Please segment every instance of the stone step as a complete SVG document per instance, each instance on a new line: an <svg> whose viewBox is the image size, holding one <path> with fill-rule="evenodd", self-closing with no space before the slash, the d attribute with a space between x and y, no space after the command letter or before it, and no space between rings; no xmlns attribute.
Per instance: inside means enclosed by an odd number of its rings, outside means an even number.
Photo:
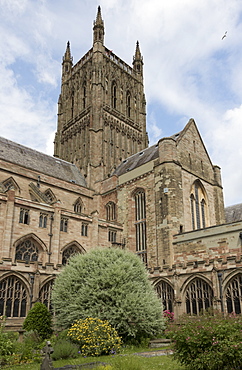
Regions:
<svg viewBox="0 0 242 370"><path fill-rule="evenodd" d="M171 343L171 339L163 338L158 338L156 339L150 340L149 347L152 348L156 348L169 346Z"/></svg>

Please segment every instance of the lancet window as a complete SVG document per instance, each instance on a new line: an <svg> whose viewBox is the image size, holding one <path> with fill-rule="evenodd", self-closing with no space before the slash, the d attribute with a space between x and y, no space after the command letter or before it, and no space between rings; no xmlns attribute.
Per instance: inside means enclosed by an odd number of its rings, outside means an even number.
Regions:
<svg viewBox="0 0 242 370"><path fill-rule="evenodd" d="M24 208L21 208L20 210L19 219L19 223L25 224L29 224L30 218L29 214L29 210Z"/></svg>
<svg viewBox="0 0 242 370"><path fill-rule="evenodd" d="M54 281L54 279L51 280L44 284L40 291L39 296L39 301L44 304L48 309L50 312L52 309L51 298L51 294Z"/></svg>
<svg viewBox="0 0 242 370"><path fill-rule="evenodd" d="M146 265L147 263L147 258L146 225L146 203L145 192L141 189L136 192L134 197L135 199L135 217L136 239L136 251L138 255L140 255L141 258Z"/></svg>
<svg viewBox="0 0 242 370"><path fill-rule="evenodd" d="M242 310L242 274L238 274L233 278L231 280L227 286L225 294L226 298L226 302L228 314L233 312L237 314L241 314Z"/></svg>
<svg viewBox="0 0 242 370"><path fill-rule="evenodd" d="M111 101L112 108L117 109L117 86L115 81L113 81L112 84L112 89L111 93L112 103Z"/></svg>
<svg viewBox="0 0 242 370"><path fill-rule="evenodd" d="M129 91L128 90L126 97L126 113L128 118L132 117L131 116L131 96Z"/></svg>
<svg viewBox="0 0 242 370"><path fill-rule="evenodd" d="M199 315L202 311L207 309L212 306L213 306L213 291L209 284L205 281L204 280L199 278L194 278L189 284L186 290L185 296L186 306L186 313L188 314L195 315Z"/></svg>
<svg viewBox="0 0 242 370"><path fill-rule="evenodd" d="M116 206L114 202L108 202L106 205L106 217L107 221L111 221L116 220Z"/></svg>
<svg viewBox="0 0 242 370"><path fill-rule="evenodd" d="M44 228L48 227L47 226L47 223L48 215L44 213L40 213L39 220L39 227Z"/></svg>
<svg viewBox="0 0 242 370"><path fill-rule="evenodd" d="M164 311L165 310L170 310L168 311L173 312L174 308L173 306L174 300L174 291L172 287L167 282L163 281L160 282L155 286L157 293L162 302Z"/></svg>
<svg viewBox="0 0 242 370"><path fill-rule="evenodd" d="M13 275L7 277L0 281L0 315L3 315L7 317L26 317L26 310L28 297L27 294L27 290L25 286L20 279Z"/></svg>
<svg viewBox="0 0 242 370"><path fill-rule="evenodd" d="M190 196L191 210L191 214L192 226L193 230L197 229L204 228L209 225L208 224L208 212L207 207L206 196L205 191L201 183L198 180L194 182Z"/></svg>

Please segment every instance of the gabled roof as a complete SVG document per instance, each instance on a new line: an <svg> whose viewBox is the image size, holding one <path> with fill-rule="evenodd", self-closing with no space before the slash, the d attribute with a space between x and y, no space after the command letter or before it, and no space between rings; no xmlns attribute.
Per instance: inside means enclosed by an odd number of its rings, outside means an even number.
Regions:
<svg viewBox="0 0 242 370"><path fill-rule="evenodd" d="M230 206L225 208L225 215L226 223L230 223L240 221L242 220L242 203L240 204L238 204Z"/></svg>
<svg viewBox="0 0 242 370"><path fill-rule="evenodd" d="M75 165L60 159L45 154L29 148L11 141L4 138L0 137L0 159L8 162L13 163L32 170L63 180L68 182L72 182L82 186L86 187L86 183L84 178L78 169Z"/></svg>
<svg viewBox="0 0 242 370"><path fill-rule="evenodd" d="M140 166L146 163L159 157L158 144L156 144L137 153L129 157L122 162L116 169L113 173L113 175L115 175L119 176Z"/></svg>

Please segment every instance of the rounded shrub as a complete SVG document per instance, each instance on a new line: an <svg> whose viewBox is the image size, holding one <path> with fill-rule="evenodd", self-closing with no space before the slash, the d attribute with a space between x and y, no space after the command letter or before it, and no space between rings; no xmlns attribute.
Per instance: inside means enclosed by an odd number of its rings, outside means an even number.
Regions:
<svg viewBox="0 0 242 370"><path fill-rule="evenodd" d="M53 360L67 359L70 358L74 358L78 357L78 346L72 343L69 340L61 339L57 341L54 346L54 351L52 355L50 356L54 359Z"/></svg>
<svg viewBox="0 0 242 370"><path fill-rule="evenodd" d="M38 334L41 339L47 339L52 333L52 317L46 306L40 302L36 302L33 307L28 313L26 318L23 324L23 328L27 331L33 331L37 334Z"/></svg>
<svg viewBox="0 0 242 370"><path fill-rule="evenodd" d="M103 321L97 318L88 318L84 320L81 319L76 321L71 327L68 332L68 335L71 340L78 345L83 356L99 356L101 355L115 353L119 351L121 344L121 339L118 335L117 331L113 328L110 325L107 321Z"/></svg>
<svg viewBox="0 0 242 370"><path fill-rule="evenodd" d="M69 328L77 319L85 319L88 317L95 317L102 320L106 320L114 327L125 342L133 338L137 339L157 336L161 334L164 329L166 321L162 313L162 304L150 282L148 277L148 273L143 263L138 256L129 251L116 248L98 248L92 250L85 254L80 254L73 257L57 277L52 292L52 301L55 307L56 317L55 316L57 326L61 328Z"/></svg>

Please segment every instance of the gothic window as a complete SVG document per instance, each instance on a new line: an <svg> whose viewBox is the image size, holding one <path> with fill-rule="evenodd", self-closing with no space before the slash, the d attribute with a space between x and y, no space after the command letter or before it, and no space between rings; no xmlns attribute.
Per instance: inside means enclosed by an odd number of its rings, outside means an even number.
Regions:
<svg viewBox="0 0 242 370"><path fill-rule="evenodd" d="M199 313L203 310L205 310L212 306L213 306L213 291L209 284L202 279L198 278L196 278L191 281L186 290L185 301L186 299L186 313L188 314L195 315L199 315Z"/></svg>
<svg viewBox="0 0 242 370"><path fill-rule="evenodd" d="M114 202L108 202L106 205L106 217L107 221L111 221L116 220L116 206Z"/></svg>
<svg viewBox="0 0 242 370"><path fill-rule="evenodd" d="M70 246L63 251L62 256L62 265L66 265L68 261L69 258L75 255L80 253L80 251L78 247L74 245L72 245Z"/></svg>
<svg viewBox="0 0 242 370"><path fill-rule="evenodd" d="M146 234L146 203L145 192L142 190L140 190L135 193L134 199L135 197L135 217L136 239L136 251L138 255L140 255L141 258L146 265L147 263L147 255Z"/></svg>
<svg viewBox="0 0 242 370"><path fill-rule="evenodd" d="M61 217L60 226L60 231L67 232L68 226L68 219L64 217Z"/></svg>
<svg viewBox="0 0 242 370"><path fill-rule="evenodd" d="M75 213L79 213L80 215L82 208L82 203L80 199L76 199L78 200L74 203L74 211Z"/></svg>
<svg viewBox="0 0 242 370"><path fill-rule="evenodd" d="M51 298L51 294L54 281L54 279L51 280L44 284L39 293L39 301L44 304L48 309L50 312L52 309Z"/></svg>
<svg viewBox="0 0 242 370"><path fill-rule="evenodd" d="M167 282L163 281L160 282L155 286L157 293L162 302L164 311L165 310L169 310L171 312L173 312L174 292L174 291L172 287Z"/></svg>
<svg viewBox="0 0 242 370"><path fill-rule="evenodd" d="M6 190L12 189L16 190L17 189L17 185L13 178L11 177L9 178L4 181L3 180L3 184Z"/></svg>
<svg viewBox="0 0 242 370"><path fill-rule="evenodd" d="M128 90L126 97L126 113L128 118L132 117L131 116L131 96L129 91Z"/></svg>
<svg viewBox="0 0 242 370"><path fill-rule="evenodd" d="M109 230L108 233L108 241L112 243L116 243L117 232L114 230Z"/></svg>
<svg viewBox="0 0 242 370"><path fill-rule="evenodd" d="M27 292L26 288L20 279L13 275L7 277L0 281L0 315L4 315L7 317L26 317L27 296Z"/></svg>
<svg viewBox="0 0 242 370"><path fill-rule="evenodd" d="M30 218L29 214L29 210L27 209L21 208L20 211L19 219L19 223L28 224L29 224Z"/></svg>
<svg viewBox="0 0 242 370"><path fill-rule="evenodd" d="M86 236L87 238L88 234L88 224L86 223L82 223L81 234L82 236Z"/></svg>
<svg viewBox="0 0 242 370"><path fill-rule="evenodd" d="M39 252L38 247L37 247L32 239L26 239L26 240L18 244L16 248L15 255L15 260L18 260L27 262L33 262L38 261L38 256Z"/></svg>
<svg viewBox="0 0 242 370"><path fill-rule="evenodd" d="M87 108L86 107L86 82L84 82L83 87L83 109Z"/></svg>
<svg viewBox="0 0 242 370"><path fill-rule="evenodd" d="M112 84L112 90L111 92L112 100L111 104L112 108L116 109L117 107L117 86L115 81L113 81Z"/></svg>
<svg viewBox="0 0 242 370"><path fill-rule="evenodd" d="M195 181L192 187L191 196L190 194L191 212L192 226L193 230L197 229L204 228L209 225L208 224L208 220L207 213L208 215L207 207L205 191L199 180Z"/></svg>
<svg viewBox="0 0 242 370"><path fill-rule="evenodd" d="M241 314L242 310L242 274L238 274L233 278L231 280L227 286L225 294L226 298L227 309L228 313L232 313L233 312L237 314Z"/></svg>
<svg viewBox="0 0 242 370"><path fill-rule="evenodd" d="M56 198L54 194L51 189L47 189L44 193L45 195L48 199L49 203L53 203L55 200L56 202Z"/></svg>
<svg viewBox="0 0 242 370"><path fill-rule="evenodd" d="M39 220L39 227L44 228L48 227L47 226L47 223L48 215L44 213L40 213Z"/></svg>

